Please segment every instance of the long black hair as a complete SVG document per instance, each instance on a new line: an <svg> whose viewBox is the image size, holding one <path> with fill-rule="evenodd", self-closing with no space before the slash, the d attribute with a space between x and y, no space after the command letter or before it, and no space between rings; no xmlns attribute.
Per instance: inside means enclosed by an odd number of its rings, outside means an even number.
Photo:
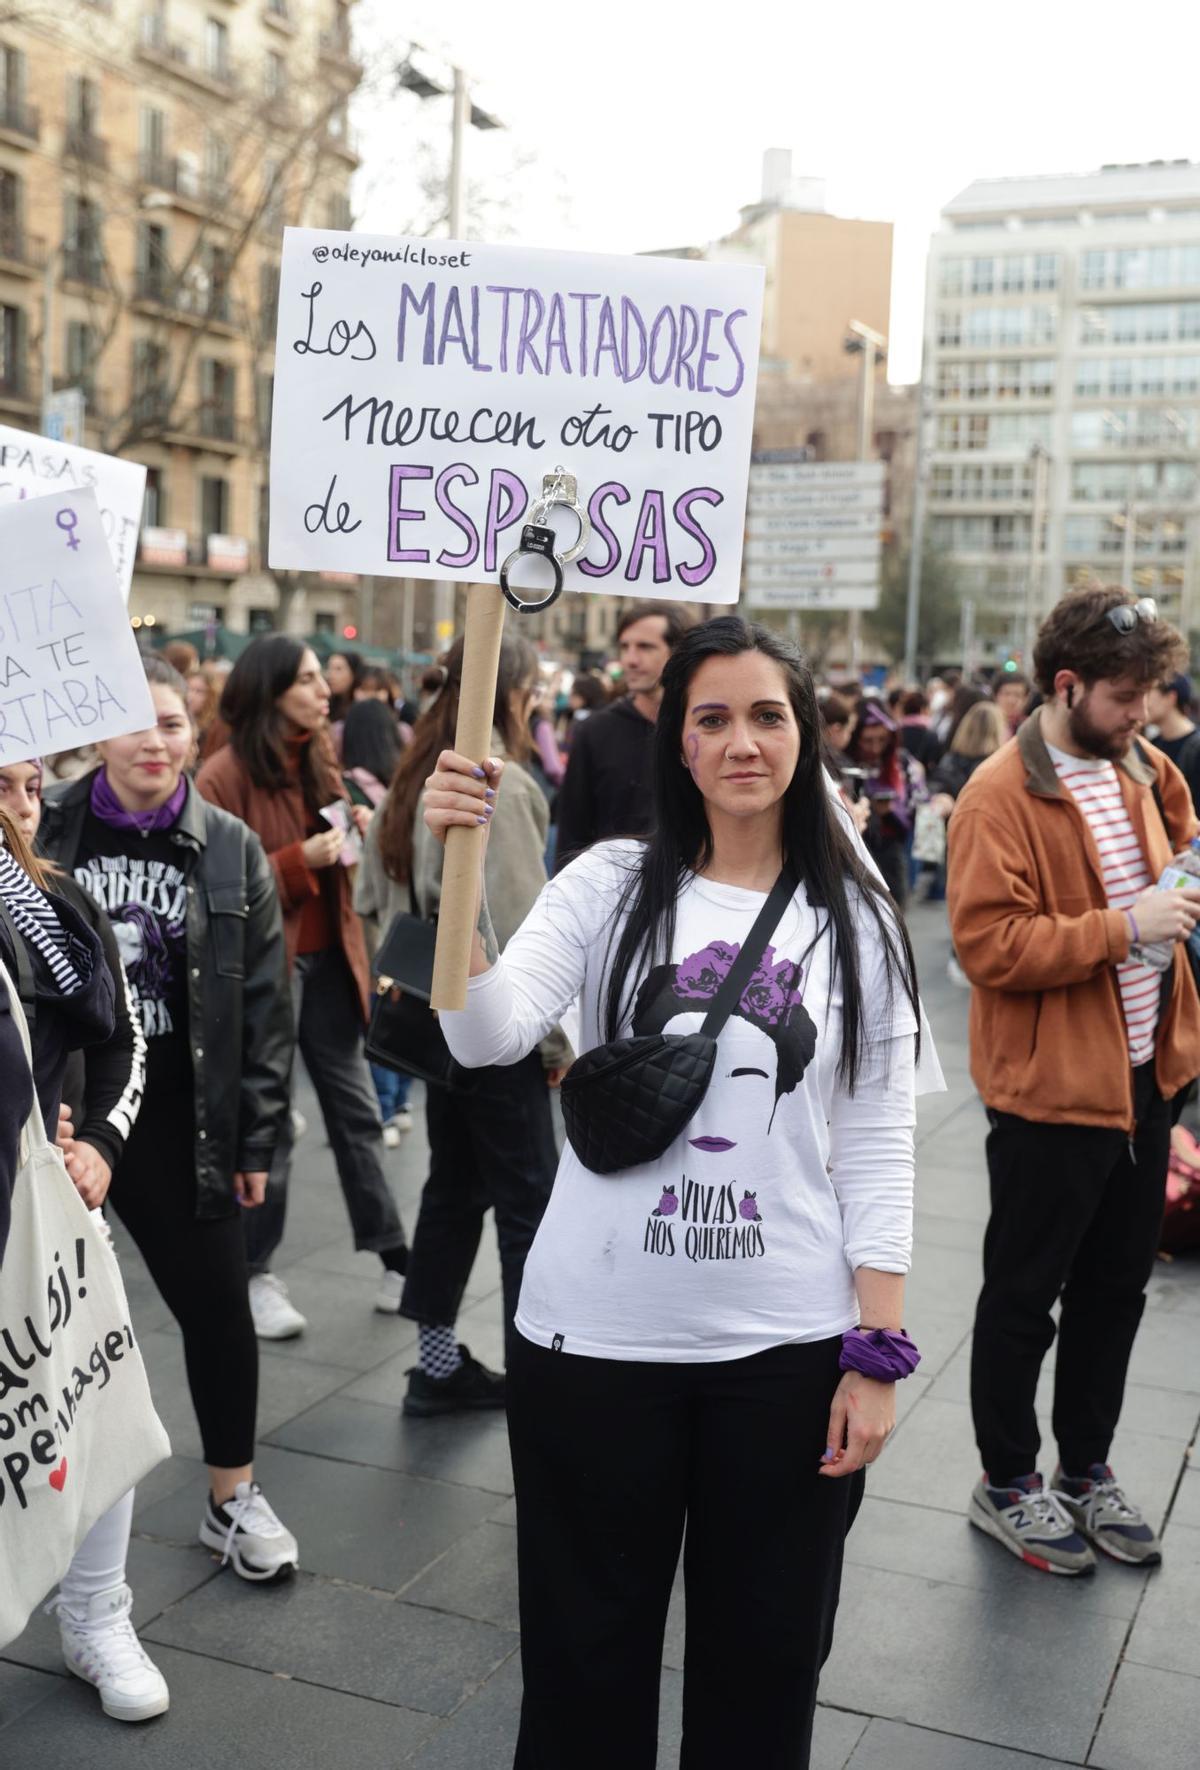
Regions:
<svg viewBox="0 0 1200 1770"><path fill-rule="evenodd" d="M683 738L689 686L698 668L709 659L758 651L780 666L800 737L798 762L782 801L782 861L804 885L811 905L823 912L833 940L833 964L841 973L843 1012L838 1075L853 1093L862 1062L865 1028L854 902L858 901L875 920L884 947L889 998L898 983L917 1012L915 957L900 914L883 885L866 865L842 823L828 791L822 763L822 726L812 675L799 650L776 632L728 615L693 628L680 639L665 666L655 736L653 771L655 819L652 834L622 891L613 922L614 929L625 918L609 954L605 1012L607 1039L617 1038L643 976L656 963L671 959L678 894L690 873L703 871L713 857L713 839L703 798L684 762Z"/></svg>
<svg viewBox="0 0 1200 1770"><path fill-rule="evenodd" d="M385 787L390 785L401 756L402 746L397 719L391 707L376 699L367 699L354 702L347 712L343 731L342 762L346 772L358 767L367 770Z"/></svg>
<svg viewBox="0 0 1200 1770"><path fill-rule="evenodd" d="M219 715L230 728L230 744L255 786L271 791L285 791L295 779L285 740L285 724L276 704L296 680L308 646L286 635L273 633L254 640L236 661L224 687ZM319 730L299 750L299 777L307 807L315 812L341 794L340 780L327 730Z"/></svg>

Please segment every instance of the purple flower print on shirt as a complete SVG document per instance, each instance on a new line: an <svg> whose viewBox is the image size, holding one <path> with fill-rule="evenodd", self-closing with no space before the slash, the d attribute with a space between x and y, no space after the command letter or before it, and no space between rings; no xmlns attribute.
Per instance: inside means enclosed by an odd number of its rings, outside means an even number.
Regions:
<svg viewBox="0 0 1200 1770"><path fill-rule="evenodd" d="M745 1018L765 1025L778 1026L786 1020L791 1011L802 999L800 965L785 959L773 964L775 949L768 945L738 1004L738 1012ZM676 969L673 987L675 995L682 1001L708 1002L714 998L740 953L740 945L716 941L682 960Z"/></svg>

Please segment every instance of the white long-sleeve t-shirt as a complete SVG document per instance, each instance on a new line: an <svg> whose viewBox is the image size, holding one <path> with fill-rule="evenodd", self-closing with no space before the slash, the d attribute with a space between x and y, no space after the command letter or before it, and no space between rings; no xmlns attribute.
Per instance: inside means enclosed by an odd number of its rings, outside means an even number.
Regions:
<svg viewBox="0 0 1200 1770"><path fill-rule="evenodd" d="M785 1342L817 1340L844 1332L859 1320L852 1273L861 1266L903 1274L911 1259L915 1108L914 1041L918 1022L899 983L888 991L883 939L873 916L861 905L855 921L867 1040L856 1091L849 1096L837 1076L842 1020L840 969L831 977L832 935L800 886L785 911L751 983L719 1036L714 1076L695 1116L661 1158L608 1176L595 1175L565 1146L552 1196L526 1263L516 1326L529 1341L573 1353L622 1360L700 1362L739 1358ZM512 1063L528 1053L579 997L582 1052L604 1042L604 997L618 898L641 853L637 842L609 842L591 849L549 883L494 968L470 981L467 1009L439 1017L452 1054L466 1066ZM671 960L639 980L629 1031L695 1032L765 900L765 894L692 876L680 892Z"/></svg>

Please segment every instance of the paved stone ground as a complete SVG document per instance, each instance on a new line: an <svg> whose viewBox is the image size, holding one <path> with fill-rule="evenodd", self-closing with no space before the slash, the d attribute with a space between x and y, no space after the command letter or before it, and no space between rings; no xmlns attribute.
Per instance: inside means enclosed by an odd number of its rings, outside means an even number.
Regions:
<svg viewBox="0 0 1200 1770"><path fill-rule="evenodd" d="M205 1484L176 1331L123 1237L122 1260L155 1393L177 1453L139 1491L131 1567L136 1621L172 1686L171 1714L137 1729L103 1719L92 1692L63 1674L53 1627L40 1615L0 1660L0 1764L7 1770L99 1770L138 1762L160 1770L326 1770L506 1770L519 1700L513 1513L504 1423L491 1418L406 1423L397 1411L414 1351L414 1329L370 1312L376 1261L348 1251L346 1219L315 1110L309 1109L282 1269L311 1327L300 1341L264 1349L258 1472L301 1544L303 1572L277 1591L242 1585L195 1541ZM903 1418L849 1541L837 1646L823 1678L813 1770L1196 1770L1200 1754L1200 1473L1187 1462L1200 1416L1200 1266L1163 1267L1153 1286L1113 1460L1128 1486L1166 1532L1166 1566L1147 1576L1107 1563L1090 1582L1057 1581L1027 1569L966 1525L963 1507L978 1471L967 1405L967 1350L986 1204L982 1112L967 1079L966 997L945 982L945 920L934 906L917 906L913 918L929 1006L951 1090L921 1110L917 1250L908 1315L925 1360L901 1390ZM498 1275L490 1231L470 1288L461 1334L490 1363L502 1356ZM683 1639L682 1599L672 1607L665 1658L661 1766L677 1763ZM410 1224L424 1170L420 1124L393 1162Z"/></svg>

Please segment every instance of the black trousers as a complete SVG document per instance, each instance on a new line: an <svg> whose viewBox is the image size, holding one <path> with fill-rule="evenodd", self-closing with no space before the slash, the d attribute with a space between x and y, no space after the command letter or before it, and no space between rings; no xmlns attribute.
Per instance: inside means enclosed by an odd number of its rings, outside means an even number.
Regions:
<svg viewBox="0 0 1200 1770"><path fill-rule="evenodd" d="M485 1212L494 1209L501 1266L507 1343L511 1350L514 1320L525 1261L552 1190L557 1161L548 1090L540 1054L535 1050L519 1063L478 1070L470 1094L433 1086L427 1088L426 1120L431 1162L408 1260L400 1313L423 1323L450 1326L456 1319L480 1240Z"/></svg>
<svg viewBox="0 0 1200 1770"><path fill-rule="evenodd" d="M219 1219L197 1219L192 1103L187 1092L157 1094L150 1089L113 1180L108 1201L135 1241L161 1295L181 1329L188 1380L207 1464L220 1468L239 1468L253 1460L258 1386L258 1347L248 1301L248 1280L241 1206Z"/></svg>
<svg viewBox="0 0 1200 1770"><path fill-rule="evenodd" d="M1069 1475L1082 1476L1093 1462L1106 1462L1123 1401L1126 1373L1161 1232L1171 1123L1170 1108L1157 1091L1153 1061L1134 1071L1136 1129L1131 1141L1123 1132L1094 1127L1043 1124L989 1111L988 1160L992 1209L984 1244L984 1284L977 1304L971 1372L972 1415L984 1469L998 1486L1036 1469L1040 1444L1034 1400L1041 1366L1056 1333L1051 1308L1062 1297L1052 1422L1062 1467Z"/></svg>
<svg viewBox="0 0 1200 1770"><path fill-rule="evenodd" d="M508 1371L508 1410L516 1492L524 1701L514 1770L652 1770L656 1762L660 1665L669 1597L683 1539L687 1618L681 1770L807 1770L819 1672L831 1648L846 1533L862 1500L863 1474L833 1480L818 1475L839 1368L840 1338L774 1348L741 1360L704 1364L615 1362L548 1351L519 1338Z"/></svg>
<svg viewBox="0 0 1200 1770"><path fill-rule="evenodd" d="M380 1253L403 1250L405 1238L396 1202L384 1170L381 1113L364 1052L361 1005L350 969L339 946L296 958L291 983L299 1049L316 1092L351 1223L355 1248ZM295 1141L290 1114L283 1123L271 1168L264 1205L246 1214L245 1227L249 1269L252 1274L264 1273L284 1236L288 1188Z"/></svg>

